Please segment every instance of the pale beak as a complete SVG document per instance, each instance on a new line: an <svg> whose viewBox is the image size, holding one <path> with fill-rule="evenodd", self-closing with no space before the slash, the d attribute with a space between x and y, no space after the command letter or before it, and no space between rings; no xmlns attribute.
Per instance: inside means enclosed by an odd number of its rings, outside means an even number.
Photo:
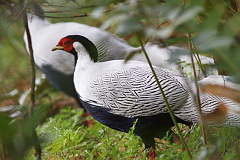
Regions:
<svg viewBox="0 0 240 160"><path fill-rule="evenodd" d="M55 46L54 49L53 47L51 51L62 50L64 50L64 47L62 46Z"/></svg>

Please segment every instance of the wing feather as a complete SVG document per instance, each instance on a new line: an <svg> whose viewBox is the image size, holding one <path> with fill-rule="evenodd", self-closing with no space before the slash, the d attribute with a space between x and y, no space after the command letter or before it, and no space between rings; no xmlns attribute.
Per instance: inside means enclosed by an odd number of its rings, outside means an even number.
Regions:
<svg viewBox="0 0 240 160"><path fill-rule="evenodd" d="M149 67L136 66L128 66L123 69L109 72L106 72L104 75L95 77L91 84L91 91L96 99L95 103L99 106L110 109L110 112L119 115L128 117L150 116L168 112L167 111L166 104L160 92L154 77ZM189 95L187 91L179 80L173 77L177 76L171 72L156 67L155 69L161 85L170 105L173 110L179 108L187 99Z"/></svg>

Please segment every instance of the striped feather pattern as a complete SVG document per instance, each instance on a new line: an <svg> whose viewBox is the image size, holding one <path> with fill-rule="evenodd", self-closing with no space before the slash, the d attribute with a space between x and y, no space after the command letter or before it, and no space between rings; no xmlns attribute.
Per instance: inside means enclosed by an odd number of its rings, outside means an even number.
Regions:
<svg viewBox="0 0 240 160"><path fill-rule="evenodd" d="M228 113L227 113L225 122L217 124L215 123L209 124L220 127L221 126L236 127L240 127L240 115L231 111L231 110L240 111L239 104L229 99L222 97L210 94L200 92L201 109L203 114L208 114L212 113L218 108L220 104L224 104L228 109ZM174 113L176 116L186 121L191 122L195 122L193 123L199 122L199 115L198 111L196 107L196 104L193 99L194 98L189 98L186 102L179 110L175 110ZM226 86L232 88L238 88L240 87L236 84L232 82L232 78L230 77L213 75L215 76L210 76L200 81L199 82L200 85L209 84L216 84Z"/></svg>
<svg viewBox="0 0 240 160"><path fill-rule="evenodd" d="M124 68L120 70L111 71L107 72L100 76L95 77L92 81L90 85L89 93L92 94L91 97L95 97L95 102L89 102L100 107L109 108L111 113L119 115L128 117L149 116L156 115L162 113L166 113L167 111L166 105L164 101L150 69L147 65L140 66L136 67L130 64L131 65L126 64ZM187 99L189 95L187 91L179 81L173 76L174 74L168 71L159 68L155 68L161 85L170 105L174 109L181 107ZM86 98L85 101L89 101Z"/></svg>
<svg viewBox="0 0 240 160"><path fill-rule="evenodd" d="M130 61L124 65L123 61L119 60L97 63L90 63L88 59L81 56L78 61L74 76L75 87L80 96L81 100L89 104L88 108L92 106L101 108L107 112L119 116L127 117L129 118L159 116L164 113L168 112L166 105L156 83L150 68L146 63L135 61ZM186 122L199 122L199 115L196 103L191 93L196 93L192 81L176 73L159 67L154 67L158 78L161 85L175 116ZM222 104L228 108L227 111L234 109L238 109L239 105L229 99L205 93L200 93L202 113L206 115L212 113ZM226 121L219 124L213 124L219 126L240 126L240 116L234 113L228 112L226 116ZM226 81L213 77L213 79L209 78L198 83L203 84L209 82L213 83L214 81L225 86Z"/></svg>
<svg viewBox="0 0 240 160"><path fill-rule="evenodd" d="M225 98L208 94L202 94L201 97L201 106L202 112L204 115L209 114L215 111L220 104L224 104L229 110L234 109L239 110L239 104L235 102ZM200 118L199 117L198 111L194 102L192 99L188 99L184 106L179 109L174 111L174 115L186 121L195 123L199 122ZM228 112L226 116L225 122L219 123L208 123L211 125L219 127L221 126L236 127L240 127L240 115L236 113Z"/></svg>

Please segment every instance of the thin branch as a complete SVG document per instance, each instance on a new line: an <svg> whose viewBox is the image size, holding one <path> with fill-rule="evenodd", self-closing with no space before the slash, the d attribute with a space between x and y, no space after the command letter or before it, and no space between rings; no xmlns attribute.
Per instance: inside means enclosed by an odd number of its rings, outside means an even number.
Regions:
<svg viewBox="0 0 240 160"><path fill-rule="evenodd" d="M192 156L188 147L184 139L179 126L172 111L167 99L165 95L161 85L155 72L151 62L144 47L139 35L137 35L138 40L142 48L144 54L150 67L153 74L156 82L158 86L160 93L161 93L164 100L169 113L173 121L175 126L176 126L177 131L179 132L180 138L182 142L184 147L186 148L189 158L192 159Z"/></svg>
<svg viewBox="0 0 240 160"><path fill-rule="evenodd" d="M236 0L231 0L227 1L228 3L227 4L229 8L232 12L233 13L235 14L239 12L239 7L238 9L239 5L238 7L238 1Z"/></svg>
<svg viewBox="0 0 240 160"><path fill-rule="evenodd" d="M32 115L34 107L35 101L35 83L36 75L34 61L33 50L32 46L32 42L29 28L27 18L26 10L27 9L23 8L23 13L22 11L23 17L23 23L26 30L27 40L28 44L29 54L31 69L32 74L31 83L31 93L30 91L31 98L31 102L28 112L29 116ZM22 0L21 0L19 1L24 1Z"/></svg>
<svg viewBox="0 0 240 160"><path fill-rule="evenodd" d="M70 16L52 16L44 15L45 16L43 17L50 18L73 18L82 17L91 16L91 13L85 13L81 14L78 14ZM102 13L106 13L111 11L115 9L115 7L111 8L110 8L103 11ZM38 16L43 16L43 15L36 13L33 13ZM59 11L59 12L66 12L64 11ZM54 12L57 13L58 13L58 11L56 11ZM46 13L48 12L43 12Z"/></svg>
<svg viewBox="0 0 240 160"><path fill-rule="evenodd" d="M42 151L42 147L41 147L39 139L35 128L32 130L32 134L34 142L35 157L37 160L41 160L42 158L41 157Z"/></svg>
<svg viewBox="0 0 240 160"><path fill-rule="evenodd" d="M6 152L4 146L4 142L0 133L0 159L2 160L6 160L7 159L6 156Z"/></svg>
<svg viewBox="0 0 240 160"><path fill-rule="evenodd" d="M43 4L42 6L49 7L55 7L67 9L66 8L72 9L75 8L71 6L61 5L51 4L47 2L44 2L48 4L47 5ZM80 7L79 6L79 8L80 8Z"/></svg>
<svg viewBox="0 0 240 160"><path fill-rule="evenodd" d="M90 14L86 13L82 13L84 14L70 16L50 16L44 15L44 17L49 18L72 18L83 17L90 16ZM42 16L42 15L35 13L34 14L38 16Z"/></svg>
<svg viewBox="0 0 240 160"><path fill-rule="evenodd" d="M67 12L67 13L70 12L77 11L81 9L87 9L97 7L95 6L91 5L93 6L89 6L77 7L78 8L74 7L75 8L71 7L70 9L66 9L66 5L64 9L65 9L67 10L62 10L60 11L55 9L55 11L44 11L44 13L54 13Z"/></svg>
<svg viewBox="0 0 240 160"><path fill-rule="evenodd" d="M195 45L192 43L190 44L193 45L189 47L193 49L195 54L192 55L195 57L195 58L197 62L197 63L201 70L205 78L207 77L206 71L205 71L201 62L201 60L199 56L198 52ZM191 53L194 53L192 51L191 49Z"/></svg>
<svg viewBox="0 0 240 160"><path fill-rule="evenodd" d="M50 13L48 14L59 13L67 13L68 14L72 12L77 11L81 8L76 8L78 9L68 10L58 10L48 11L44 11L44 13ZM74 13L72 13L72 14L73 14Z"/></svg>
<svg viewBox="0 0 240 160"><path fill-rule="evenodd" d="M191 36L188 32L188 41L191 53L191 60L194 77L194 81L196 90L196 95L195 99L196 97L197 106L199 113L200 117L200 121L202 132L203 137L204 141L204 144L207 145L206 135L205 130L205 124L203 118L203 116L201 110L201 106L200 93L197 80L196 75L196 71L194 62L193 51L193 44L191 40Z"/></svg>
<svg viewBox="0 0 240 160"><path fill-rule="evenodd" d="M26 30L27 39L28 43L29 55L30 59L31 71L32 78L31 79L31 86L30 99L31 97L30 105L28 109L28 116L30 117L33 115L35 103L35 83L36 75L34 61L33 51L32 44L31 36L28 24L26 9L25 4L24 5L25 0L19 0L22 7L23 23L24 26ZM34 144L34 146L36 154L36 158L39 160L41 160L41 153L42 151L40 143L37 135L36 130L35 128L31 128L32 130L32 136Z"/></svg>
<svg viewBox="0 0 240 160"><path fill-rule="evenodd" d="M201 70L205 78L207 77L206 71L204 70L201 60L197 51L194 46L195 54L192 54L197 63Z"/></svg>

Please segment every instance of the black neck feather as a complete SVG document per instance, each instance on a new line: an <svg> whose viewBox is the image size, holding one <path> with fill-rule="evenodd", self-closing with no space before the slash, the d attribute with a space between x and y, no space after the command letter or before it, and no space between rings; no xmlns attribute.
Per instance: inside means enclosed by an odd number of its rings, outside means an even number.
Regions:
<svg viewBox="0 0 240 160"><path fill-rule="evenodd" d="M64 38L71 38L80 43L84 46L90 56L91 59L95 62L99 61L98 60L98 52L96 47L90 40L83 36L77 35L70 35ZM76 50L75 52L75 50L74 48L71 52L72 55L73 53L75 60L75 65L78 57Z"/></svg>
<svg viewBox="0 0 240 160"><path fill-rule="evenodd" d="M70 52L74 57L74 65L76 66L78 58L78 55L76 51L74 50L76 49L72 49Z"/></svg>

